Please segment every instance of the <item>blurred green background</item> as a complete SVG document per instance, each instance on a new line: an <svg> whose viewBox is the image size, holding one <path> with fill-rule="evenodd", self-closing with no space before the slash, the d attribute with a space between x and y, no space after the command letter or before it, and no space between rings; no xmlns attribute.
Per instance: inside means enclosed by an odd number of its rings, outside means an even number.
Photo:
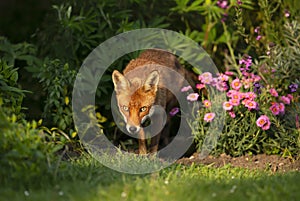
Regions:
<svg viewBox="0 0 300 201"><path fill-rule="evenodd" d="M0 35L7 37L10 41L15 43L29 40L31 36L32 36L41 24L47 12L51 7L51 1L49 0L0 0Z"/></svg>

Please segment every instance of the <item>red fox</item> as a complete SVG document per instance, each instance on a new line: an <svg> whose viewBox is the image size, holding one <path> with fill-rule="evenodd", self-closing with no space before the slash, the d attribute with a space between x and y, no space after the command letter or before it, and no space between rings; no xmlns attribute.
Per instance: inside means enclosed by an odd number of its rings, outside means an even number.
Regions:
<svg viewBox="0 0 300 201"><path fill-rule="evenodd" d="M137 59L131 60L124 70L122 75L118 70L113 70L112 79L114 84L119 111L120 111L126 124L126 130L131 134L137 134L139 139L139 154L147 154L146 136L142 125L145 120L155 114L155 109L154 105L160 105L167 113L176 105L177 101L173 93L165 87L167 82L171 82L176 85L179 92L183 85L185 78L190 81L192 76L196 76L182 67L176 57L172 54L166 51L154 49L143 51ZM168 133L168 129L169 115L166 120L162 115L157 115L154 119L160 124L167 122L162 131L151 138L150 151L152 153L158 151L158 147L161 136L164 133ZM165 71L164 68L168 68L176 72L182 76L182 79L178 79Z"/></svg>

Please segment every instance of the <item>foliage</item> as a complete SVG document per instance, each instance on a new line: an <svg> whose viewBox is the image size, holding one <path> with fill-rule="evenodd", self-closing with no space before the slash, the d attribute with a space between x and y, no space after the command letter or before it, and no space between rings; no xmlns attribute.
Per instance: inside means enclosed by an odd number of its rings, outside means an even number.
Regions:
<svg viewBox="0 0 300 201"><path fill-rule="evenodd" d="M34 76L38 79L42 86L44 91L46 94L46 98L44 106L43 114L43 118L45 118L48 124L48 125L55 126L63 130L69 130L70 134L74 132L73 127L72 111L70 102L71 100L72 88L75 77L77 72L71 69L67 63L65 64L57 59L53 60L45 59L44 64L36 68L28 68L28 70L34 72Z"/></svg>
<svg viewBox="0 0 300 201"><path fill-rule="evenodd" d="M226 113L226 124L215 153L228 153L232 155L239 155L247 153L259 153L263 152L294 156L299 153L299 91L296 87L299 83L300 48L299 43L299 18L300 10L299 1L263 0L256 1L246 0L198 0L192 1L184 0L164 1L126 0L122 1L112 0L89 0L85 1L73 0L56 1L47 15L43 24L33 37L34 44L25 43L11 44L6 38L0 37L0 102L3 111L0 115L3 120L0 125L4 128L13 127L20 130L5 131L8 140L13 132L25 134L34 147L41 142L51 142L48 137L39 138L41 131L35 128L34 123L25 123L22 111L22 102L27 92L21 89L24 83L17 82L20 74L25 81L27 76L38 79L44 90L38 101L43 102L43 112L44 124L54 129L44 128L43 135L48 136L56 135L55 139L64 144L75 139L76 133L73 123L71 107L73 83L79 68L88 54L103 41L121 32L147 27L166 28L180 32L200 44L209 53L221 72L219 79L224 79L225 74L229 79L218 85L212 86L218 88L227 86L223 93L233 90L238 92L242 96L251 92L255 93L255 97L250 104L245 97L241 98L241 102ZM97 110L97 122L111 133L114 125L105 119L111 119L110 104L110 95L113 90L111 79L112 68L122 70L131 58L137 57L137 53L132 53L121 58L111 66L101 80L96 94ZM205 107L198 115L198 120L191 123L199 148L209 125L215 114L206 114L211 112L209 107ZM200 99L207 104L210 97L200 93ZM243 86L239 89L233 89L232 84L239 81ZM49 148L45 148L42 152L45 160ZM258 119L264 120L264 124L257 123ZM25 76L23 67L26 67L27 73ZM281 107L279 114L274 111ZM30 83L31 87L37 83ZM278 97L274 96L276 90ZM227 97L229 102L232 97Z"/></svg>
<svg viewBox="0 0 300 201"><path fill-rule="evenodd" d="M296 21L286 22L283 31L283 38L282 43L274 45L269 49L266 56L262 56L254 65L250 56L245 56L239 60L238 64L234 63L231 58L227 58L231 64L227 66L227 70L225 74L221 74L216 78L211 78L208 84L203 74L198 77L202 85L211 85L217 89L225 92L229 100L223 103L224 110L228 111L224 131L219 140L215 153L227 153L235 156L244 154L248 152L256 154L257 153L279 154L291 156L298 156L300 146L299 113L299 70L298 65L300 53L299 38L299 23ZM210 111L210 107L206 107L202 113L199 112L198 121L190 124L198 141L199 139L199 148L202 145L209 123L202 124L203 120L209 121L203 116ZM207 99L207 97L202 96L202 100Z"/></svg>
<svg viewBox="0 0 300 201"><path fill-rule="evenodd" d="M25 91L18 88L17 83L18 79L18 75L17 70L19 69L7 65L6 61L4 61L0 60L0 103L2 107L6 108L6 110L8 110L12 113L14 113L18 115L21 115L21 111L22 107L21 105L24 97L24 93Z"/></svg>
<svg viewBox="0 0 300 201"><path fill-rule="evenodd" d="M13 114L10 118L6 116L2 108L0 112L1 118L1 122L6 122L6 128L1 127L1 140L0 144L1 162L1 169L0 173L1 177L6 180L0 182L3 184L9 182L9 180L18 178L23 174L22 178L26 181L34 176L35 176L37 179L38 175L45 174L48 168L50 169L53 168L52 164L54 156L54 152L58 149L54 149L54 144L50 140L43 132L36 129L38 125L38 122L28 122L22 121L21 123L15 122L15 117ZM24 171L27 173L23 175Z"/></svg>
<svg viewBox="0 0 300 201"><path fill-rule="evenodd" d="M45 21L45 27L38 34L38 43L41 55L47 55L48 57L61 59L73 65L80 66L83 60L91 51L95 47L105 40L122 32L145 27L158 27L163 28L167 25L163 23L164 17L150 14L150 13L143 17L142 12L135 13L137 8L141 10L145 9L149 12L157 12L156 7L149 9L149 4L147 1L140 0L136 1L129 1L106 0L102 1L92 0L85 1L71 0L67 0L63 3L59 2L55 5L53 5L53 12L49 14ZM150 15L146 22L144 18L148 15ZM149 3L153 5L156 1Z"/></svg>
<svg viewBox="0 0 300 201"><path fill-rule="evenodd" d="M0 37L0 55L2 59L8 63L8 65L16 66L16 60L23 61L29 66L34 65L39 65L41 61L36 57L37 49L35 45L26 42L14 44L10 43L7 38L3 37Z"/></svg>
<svg viewBox="0 0 300 201"><path fill-rule="evenodd" d="M32 75L27 73L24 68L26 66L40 66L41 60L36 57L37 50L35 45L24 42L15 44L10 43L9 40L4 37L0 37L0 49L1 71L2 76L0 80L2 87L2 91L0 96L7 103L3 105L7 110L12 110L13 113L24 118L24 114L35 110L37 106L33 104L27 98L33 96L31 92L27 90L22 90L22 88L32 87L33 85L35 89L37 85L32 79ZM30 102L30 105L25 105L26 102ZM9 101L10 105L6 105ZM24 86L24 81L26 82Z"/></svg>
<svg viewBox="0 0 300 201"><path fill-rule="evenodd" d="M56 164L53 162L57 160L56 152L64 147L65 143L63 143L62 138L58 142L57 137L59 135L53 132L49 134L40 128L42 121L26 121L22 112L22 103L25 91L20 89L18 85L18 69L13 66L8 66L5 60L1 60L0 65L0 147L0 164L1 168L0 172L1 184L5 184L11 180L22 178L25 183L32 178L37 178L43 174L54 173ZM23 175L24 171L27 174Z"/></svg>
<svg viewBox="0 0 300 201"><path fill-rule="evenodd" d="M19 61L25 61L27 65L35 65L41 61L34 56L35 52L34 46L26 43L20 44L10 44L5 38L1 38L0 51L1 49L0 70L0 156L0 164L1 168L0 172L1 184L5 184L16 179L22 179L26 183L34 179L38 179L42 175L54 175L57 168L58 157L57 152L65 147L66 143L71 141L63 140L66 136L62 136L60 132L54 130L48 133L46 128L41 127L42 120L36 121L26 121L23 106L23 101L26 93L31 93L20 88L19 79L19 69L15 67Z"/></svg>

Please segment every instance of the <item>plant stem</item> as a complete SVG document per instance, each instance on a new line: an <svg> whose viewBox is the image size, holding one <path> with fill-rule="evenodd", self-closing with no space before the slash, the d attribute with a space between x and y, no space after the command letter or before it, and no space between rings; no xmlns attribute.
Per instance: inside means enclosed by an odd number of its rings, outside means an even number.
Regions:
<svg viewBox="0 0 300 201"><path fill-rule="evenodd" d="M229 32L228 33L227 28L224 22L222 22L223 27L226 40L226 44L230 53L231 59L233 63L233 65L239 75L239 77L242 77L242 75L238 66L236 62L236 61L233 48L232 49L231 42Z"/></svg>

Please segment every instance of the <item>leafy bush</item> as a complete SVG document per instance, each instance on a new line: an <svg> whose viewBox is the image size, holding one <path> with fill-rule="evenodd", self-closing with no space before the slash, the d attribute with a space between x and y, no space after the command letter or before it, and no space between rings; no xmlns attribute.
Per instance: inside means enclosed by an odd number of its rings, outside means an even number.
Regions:
<svg viewBox="0 0 300 201"><path fill-rule="evenodd" d="M293 94L286 94L282 92L278 95L277 89L262 84L261 76L245 71L241 77L231 71L226 71L225 74L220 74L217 78L213 78L210 73L204 73L199 76L201 87L212 86L226 94L228 101L221 103L226 112L226 119L223 131L220 137L215 153L226 153L235 156L251 153L255 154L259 153L284 154L291 156L295 156L299 154L300 142L300 131L297 127L297 113L299 113L299 95L297 95L298 88ZM200 93L204 108L198 114L196 121L191 123L191 127L198 143L198 146L201 147L208 130L210 122L219 114L211 113L211 104L210 99L215 97L207 97ZM256 69L252 65L251 71Z"/></svg>
<svg viewBox="0 0 300 201"><path fill-rule="evenodd" d="M8 65L5 61L0 60L0 103L2 107L7 108L5 109L10 111L9 112L16 114L19 116L21 115L21 111L22 107L21 105L24 97L24 93L25 91L18 88L17 85L18 75L17 71L18 69Z"/></svg>
<svg viewBox="0 0 300 201"><path fill-rule="evenodd" d="M41 55L53 58L58 58L65 62L67 61L70 65L78 66L82 64L83 59L90 53L92 49L99 45L103 41L122 32L134 29L146 27L157 27L164 28L167 26L164 22L165 18L158 14L158 8L162 9L157 1L152 1L150 2L142 0L133 1L129 0L124 1L110 0L99 1L95 0L82 1L74 0L67 0L63 3L59 2L55 5L53 5L53 10L46 18L44 27L37 35L37 39ZM143 13L142 10L148 11ZM150 15L154 13L157 15Z"/></svg>
<svg viewBox="0 0 300 201"><path fill-rule="evenodd" d="M0 55L2 59L8 63L8 65L16 66L16 62L17 60L21 61L25 61L26 65L30 66L33 65L39 65L41 61L36 57L37 49L35 45L24 42L22 43L12 44L6 39L8 38L2 37L0 35Z"/></svg>
<svg viewBox="0 0 300 201"><path fill-rule="evenodd" d="M18 74L17 69L12 66L8 66L5 61L1 61L0 64L0 139L1 137L0 146L0 167L1 165L0 173L1 183L5 184L13 179L21 179L26 183L27 179L38 178L42 174L44 175L55 169L55 164L53 164L57 157L56 152L63 147L61 143L57 143L57 135L50 135L37 128L41 123L41 121L37 122L36 121L28 122L24 120L24 116L21 111L22 107L22 102L24 95L24 91L18 88L17 85Z"/></svg>
<svg viewBox="0 0 300 201"><path fill-rule="evenodd" d="M43 111L43 118L47 121L46 123L50 126L55 126L63 130L69 130L70 134L74 132L73 127L73 123L71 105L70 103L72 94L72 88L75 77L77 72L71 69L68 64L63 64L59 59L53 60L45 59L44 64L38 67L32 68L27 69L34 72L34 76L38 79L41 84L46 95L46 98Z"/></svg>
<svg viewBox="0 0 300 201"><path fill-rule="evenodd" d="M0 114L1 118L1 123L6 121L6 128L1 127L1 137L0 148L1 162L0 160L1 167L0 174L2 179L1 183L5 183L12 179L21 179L20 176L23 175L22 178L25 182L29 178L33 177L37 177L39 175L47 173L48 169L54 168L54 164L52 164L55 157L55 153L56 149L53 149L54 145L49 140L50 138L47 139L43 132L36 129L38 123L34 121L30 123L23 121L20 123L15 122L14 115L12 115L9 119L1 108Z"/></svg>
<svg viewBox="0 0 300 201"><path fill-rule="evenodd" d="M26 121L23 111L23 101L26 93L31 93L28 91L22 90L18 81L19 75L19 69L15 67L17 61L25 61L27 65L35 65L40 62L34 55L35 46L26 43L20 44L10 44L5 38L1 38L0 51L1 56L0 63L0 150L0 179L2 185L16 179L25 184L32 179L39 179L40 175L45 175L53 176L59 165L59 156L57 152L63 149L70 140L67 135L62 135L62 132L54 129L49 130L41 126L42 121Z"/></svg>
<svg viewBox="0 0 300 201"><path fill-rule="evenodd" d="M245 34L245 27L241 27L244 22L242 18L237 18L236 24L239 28L244 39L249 42L248 53L253 53L254 59L247 54L237 57L233 47L230 43L226 43L229 50L229 55L224 54L225 72L214 78L208 73L204 73L198 77L200 82L198 86L202 90L208 85L226 93L228 101L222 103L224 108L227 112L226 117L226 122L214 153L226 153L235 156L241 155L247 153L260 153L279 154L291 156L299 156L300 141L299 118L299 67L300 48L299 25L298 20L290 16L290 12L285 10L285 17L280 20L284 24L282 29L279 22L276 26L271 26L266 23L271 17L277 19L277 16L274 17L275 10L280 10L282 5L278 3L271 4L269 1L259 1L260 9L265 8L263 17L261 22L263 26L257 26L253 28L253 32ZM190 123L199 146L201 147L210 122L217 114L210 114L209 97L202 95L201 99L205 108L198 114L197 121ZM300 11L295 11L290 7L292 14ZM228 30L227 25L223 23L225 30ZM241 14L239 9L236 14ZM266 45L262 46L262 40ZM256 55L266 55L258 57ZM243 11L243 15L247 11ZM206 81L209 77L210 81Z"/></svg>

